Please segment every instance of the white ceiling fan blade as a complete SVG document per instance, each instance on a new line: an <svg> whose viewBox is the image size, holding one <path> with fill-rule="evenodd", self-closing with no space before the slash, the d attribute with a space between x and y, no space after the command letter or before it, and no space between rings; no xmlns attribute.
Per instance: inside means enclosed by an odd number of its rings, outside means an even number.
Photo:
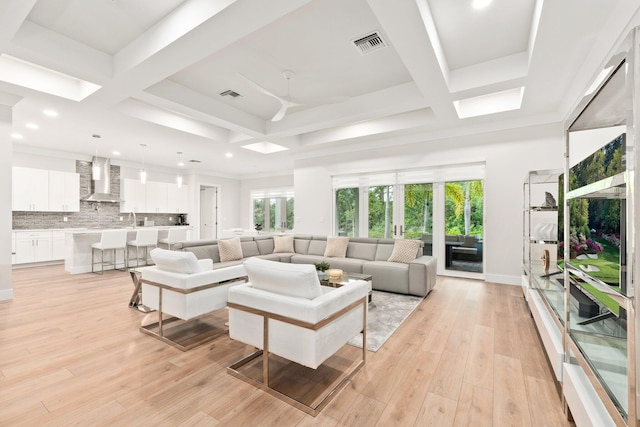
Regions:
<svg viewBox="0 0 640 427"><path fill-rule="evenodd" d="M280 121L285 115L288 109L289 108L297 106L302 104L300 104L282 99L281 100L281 107L274 117L270 120L273 121Z"/></svg>
<svg viewBox="0 0 640 427"><path fill-rule="evenodd" d="M276 99L282 103L287 102L287 101L275 94L269 91L257 83L240 73L236 73L249 83L256 89L262 93Z"/></svg>

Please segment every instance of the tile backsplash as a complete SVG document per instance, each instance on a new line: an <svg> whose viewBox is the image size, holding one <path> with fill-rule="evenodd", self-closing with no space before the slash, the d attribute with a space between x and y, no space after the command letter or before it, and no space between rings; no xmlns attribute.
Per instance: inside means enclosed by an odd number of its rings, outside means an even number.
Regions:
<svg viewBox="0 0 640 427"><path fill-rule="evenodd" d="M90 202L80 201L80 212L37 212L13 211L13 230L28 229L75 228L107 228L133 225L133 217L126 213L120 213L120 203ZM76 161L76 170L80 175L80 196L85 197L89 194L91 182L91 162L85 161ZM154 222L156 226L163 226L174 225L176 220L176 214L157 214L139 213L136 218L139 223L145 219ZM115 198L120 198L120 167L111 165L111 193ZM122 216L123 221L119 221Z"/></svg>

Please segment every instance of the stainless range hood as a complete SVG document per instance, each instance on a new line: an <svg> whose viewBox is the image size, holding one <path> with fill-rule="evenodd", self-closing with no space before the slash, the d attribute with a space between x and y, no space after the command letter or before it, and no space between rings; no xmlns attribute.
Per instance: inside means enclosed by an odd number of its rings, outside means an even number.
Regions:
<svg viewBox="0 0 640 427"><path fill-rule="evenodd" d="M90 195L82 199L84 201L117 203L121 201L119 198L110 194L110 186L111 182L110 169L110 159L99 157L93 157L92 162L92 167L96 165L100 167L100 180L94 180L91 171L90 174L91 180Z"/></svg>

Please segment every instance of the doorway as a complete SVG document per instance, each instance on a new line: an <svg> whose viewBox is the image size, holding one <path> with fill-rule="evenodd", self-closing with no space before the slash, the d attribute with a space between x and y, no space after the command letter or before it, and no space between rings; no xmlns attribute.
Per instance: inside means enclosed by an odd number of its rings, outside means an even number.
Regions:
<svg viewBox="0 0 640 427"><path fill-rule="evenodd" d="M218 239L218 187L214 186L208 186L200 185L200 214L199 229L200 239Z"/></svg>

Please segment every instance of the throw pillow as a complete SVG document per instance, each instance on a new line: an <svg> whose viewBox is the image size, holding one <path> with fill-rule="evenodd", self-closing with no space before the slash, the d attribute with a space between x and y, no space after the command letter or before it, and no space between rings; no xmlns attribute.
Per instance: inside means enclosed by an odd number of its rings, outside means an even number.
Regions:
<svg viewBox="0 0 640 427"><path fill-rule="evenodd" d="M244 261L244 265L249 281L254 288L289 296L313 299L322 295L322 291L316 270L314 265L310 264L294 264L271 261L253 257Z"/></svg>
<svg viewBox="0 0 640 427"><path fill-rule="evenodd" d="M327 237L327 243L326 248L324 254L325 257L346 257L346 253L349 241L349 237Z"/></svg>
<svg viewBox="0 0 640 427"><path fill-rule="evenodd" d="M417 255L418 250L422 242L420 240L396 239L394 243L393 249L388 261L393 262L408 263L415 259Z"/></svg>
<svg viewBox="0 0 640 427"><path fill-rule="evenodd" d="M287 236L273 236L274 242L274 248L273 253L291 253L295 252L294 249L294 244L293 235Z"/></svg>
<svg viewBox="0 0 640 427"><path fill-rule="evenodd" d="M234 238L221 240L218 243L219 252L220 256L220 261L222 262L238 260L242 259L243 255L239 236Z"/></svg>
<svg viewBox="0 0 640 427"><path fill-rule="evenodd" d="M196 273L203 271L201 264L198 261L194 253L190 252L174 251L158 248L154 248L150 253L151 258L157 267L161 270L179 273L189 274Z"/></svg>

